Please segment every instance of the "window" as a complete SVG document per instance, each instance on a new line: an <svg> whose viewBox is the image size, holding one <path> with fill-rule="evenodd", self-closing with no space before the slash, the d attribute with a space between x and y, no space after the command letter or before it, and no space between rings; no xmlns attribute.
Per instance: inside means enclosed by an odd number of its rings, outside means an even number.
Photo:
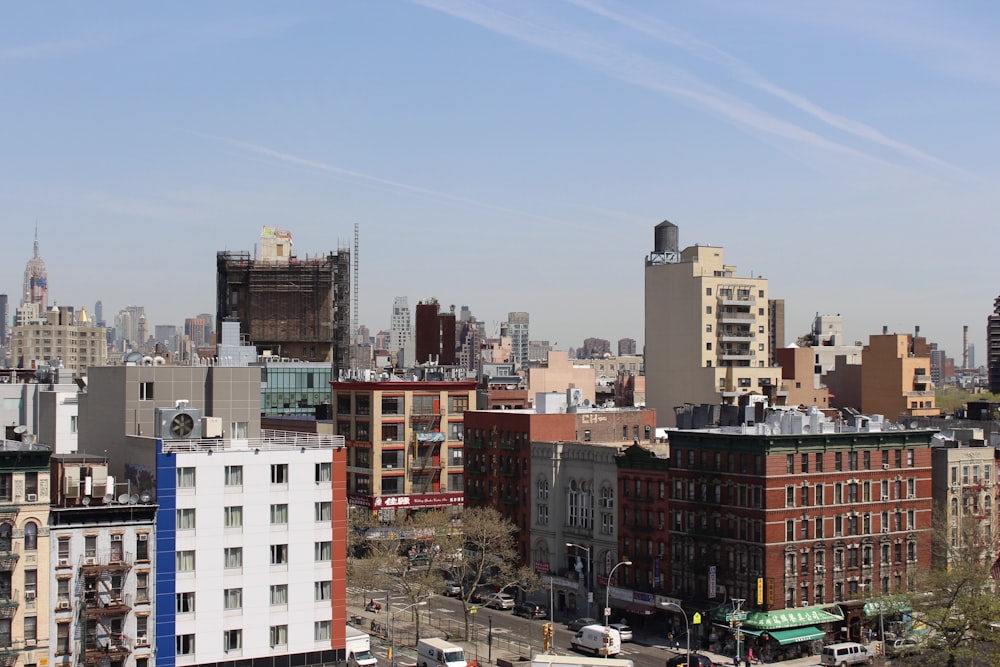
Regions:
<svg viewBox="0 0 1000 667"><path fill-rule="evenodd" d="M549 493L549 483L547 479L542 478L538 480L536 487L537 499L540 500L547 500Z"/></svg>
<svg viewBox="0 0 1000 667"><path fill-rule="evenodd" d="M224 508L224 524L226 528L241 528L243 524L242 517L242 506L228 506Z"/></svg>
<svg viewBox="0 0 1000 667"><path fill-rule="evenodd" d="M195 553L192 549L185 551L177 551L175 555L176 565L176 572L193 572L195 569Z"/></svg>
<svg viewBox="0 0 1000 667"><path fill-rule="evenodd" d="M843 458L842 452L835 452L834 459L835 457L835 471L843 471L843 462L842 458Z"/></svg>
<svg viewBox="0 0 1000 667"><path fill-rule="evenodd" d="M789 453L786 457L786 471L788 474L792 474L795 472L794 465L794 455Z"/></svg>
<svg viewBox="0 0 1000 667"><path fill-rule="evenodd" d="M154 382L138 382L139 401L146 401L153 400L154 396Z"/></svg>
<svg viewBox="0 0 1000 667"><path fill-rule="evenodd" d="M314 583L314 597L315 601L327 601L332 599L332 582L328 580L324 581L318 581Z"/></svg>
<svg viewBox="0 0 1000 667"><path fill-rule="evenodd" d="M195 488L195 483L196 471L194 467L184 467L176 469L176 488Z"/></svg>
<svg viewBox="0 0 1000 667"><path fill-rule="evenodd" d="M314 551L315 561L319 562L332 561L332 542L328 541L314 542Z"/></svg>
<svg viewBox="0 0 1000 667"><path fill-rule="evenodd" d="M138 572L136 575L136 601L139 603L149 603L149 572Z"/></svg>
<svg viewBox="0 0 1000 667"><path fill-rule="evenodd" d="M786 489L786 494L785 507L795 507L795 487L789 485Z"/></svg>
<svg viewBox="0 0 1000 667"><path fill-rule="evenodd" d="M140 533L136 535L135 549L136 559L138 561L149 561L149 533Z"/></svg>
<svg viewBox="0 0 1000 667"><path fill-rule="evenodd" d="M242 629L231 629L224 631L223 644L224 651L228 652L229 651L240 650L242 647Z"/></svg>
<svg viewBox="0 0 1000 667"><path fill-rule="evenodd" d="M328 482L332 482L332 463L328 462L315 463L315 477L314 481L318 483Z"/></svg>
<svg viewBox="0 0 1000 667"><path fill-rule="evenodd" d="M24 525L24 548L28 551L33 551L37 550L38 528L38 524L30 521Z"/></svg>
<svg viewBox="0 0 1000 667"><path fill-rule="evenodd" d="M190 508L186 509L180 509L176 510L176 526L178 530L192 530L196 528L195 518L196 516L194 508Z"/></svg>
<svg viewBox="0 0 1000 667"><path fill-rule="evenodd" d="M176 605L175 609L176 613L193 613L195 610L195 592L182 592L175 594L175 599Z"/></svg>
<svg viewBox="0 0 1000 667"><path fill-rule="evenodd" d="M270 563L273 565L288 564L288 544L276 544L270 546Z"/></svg>
<svg viewBox="0 0 1000 667"><path fill-rule="evenodd" d="M288 484L288 464L272 464L270 468L271 472L271 484Z"/></svg>
<svg viewBox="0 0 1000 667"><path fill-rule="evenodd" d="M794 526L794 520L786 520L786 541L794 541L795 537Z"/></svg>
<svg viewBox="0 0 1000 667"><path fill-rule="evenodd" d="M823 484L816 484L815 487L814 497L814 501L816 505L823 505L825 501L825 488Z"/></svg>
<svg viewBox="0 0 1000 667"><path fill-rule="evenodd" d="M245 421L232 421L230 424L230 429L231 439L246 440L249 436L249 422Z"/></svg>
<svg viewBox="0 0 1000 667"><path fill-rule="evenodd" d="M332 622L328 620L314 622L314 641L328 641L331 639L332 631Z"/></svg>
<svg viewBox="0 0 1000 667"><path fill-rule="evenodd" d="M277 625L275 626L270 626L269 634L270 646L282 646L287 645L288 639L288 625Z"/></svg>
<svg viewBox="0 0 1000 667"><path fill-rule="evenodd" d="M193 655L195 652L195 635L191 634L184 635L177 635L175 638L175 652L177 656L186 655Z"/></svg>
<svg viewBox="0 0 1000 667"><path fill-rule="evenodd" d="M276 584L270 586L270 605L288 605L288 588L287 584Z"/></svg>
<svg viewBox="0 0 1000 667"><path fill-rule="evenodd" d="M58 623L57 627L56 650L56 654L65 655L70 653L70 624L67 622L63 623Z"/></svg>
<svg viewBox="0 0 1000 667"><path fill-rule="evenodd" d="M243 552L242 547L229 547L224 549L224 567L227 569L235 569L242 568L243 562Z"/></svg>
<svg viewBox="0 0 1000 667"><path fill-rule="evenodd" d="M28 616L24 618L24 628L23 626L24 639L29 640L37 640L37 617L33 616Z"/></svg>
<svg viewBox="0 0 1000 667"><path fill-rule="evenodd" d="M236 487L241 487L243 484L243 467L237 465L235 466L225 466L225 486Z"/></svg>
<svg viewBox="0 0 1000 667"><path fill-rule="evenodd" d="M224 609L229 610L235 610L242 609L243 605L242 600L242 588L232 588L224 590Z"/></svg>
<svg viewBox="0 0 1000 667"><path fill-rule="evenodd" d="M815 453L815 472L824 472L823 459L823 453Z"/></svg>
<svg viewBox="0 0 1000 667"><path fill-rule="evenodd" d="M332 502L328 501L322 501L314 503L315 521L318 522L328 522L332 520Z"/></svg>
<svg viewBox="0 0 1000 667"><path fill-rule="evenodd" d="M288 524L288 504L272 504L270 507L270 522L272 525L279 524Z"/></svg>

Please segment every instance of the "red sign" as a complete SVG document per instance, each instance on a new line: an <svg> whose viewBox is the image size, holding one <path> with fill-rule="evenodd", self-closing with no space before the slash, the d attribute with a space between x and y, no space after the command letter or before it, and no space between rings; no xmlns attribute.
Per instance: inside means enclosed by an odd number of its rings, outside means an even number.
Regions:
<svg viewBox="0 0 1000 667"><path fill-rule="evenodd" d="M544 574L548 574L550 571L550 567L549 563L536 562L534 565L534 569L536 573Z"/></svg>

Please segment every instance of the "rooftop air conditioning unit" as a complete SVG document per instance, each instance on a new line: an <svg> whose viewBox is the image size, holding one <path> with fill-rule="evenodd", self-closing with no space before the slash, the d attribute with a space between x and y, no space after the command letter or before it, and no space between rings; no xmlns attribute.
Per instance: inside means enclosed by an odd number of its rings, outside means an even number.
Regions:
<svg viewBox="0 0 1000 667"><path fill-rule="evenodd" d="M177 407L170 409L157 408L155 412L155 423L154 436L166 440L177 440L200 439L202 435L201 409L187 407L186 401L177 401Z"/></svg>
<svg viewBox="0 0 1000 667"><path fill-rule="evenodd" d="M220 438L223 436L222 417L210 417L206 416L201 418L201 422L202 438Z"/></svg>

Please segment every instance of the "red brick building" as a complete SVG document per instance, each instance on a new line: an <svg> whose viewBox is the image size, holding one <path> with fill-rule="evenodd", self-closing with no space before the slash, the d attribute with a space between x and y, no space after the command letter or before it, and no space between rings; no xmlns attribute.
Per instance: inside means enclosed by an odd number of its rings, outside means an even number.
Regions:
<svg viewBox="0 0 1000 667"><path fill-rule="evenodd" d="M910 589L917 574L930 570L931 559L932 493L930 431L880 430L880 424L859 416L857 428L847 428L798 417L740 430L677 431L671 434L668 534L672 594L707 612L730 598L743 598L762 626L774 612L794 608L821 608L880 592L895 593ZM857 639L861 614L830 625L850 626L850 636Z"/></svg>

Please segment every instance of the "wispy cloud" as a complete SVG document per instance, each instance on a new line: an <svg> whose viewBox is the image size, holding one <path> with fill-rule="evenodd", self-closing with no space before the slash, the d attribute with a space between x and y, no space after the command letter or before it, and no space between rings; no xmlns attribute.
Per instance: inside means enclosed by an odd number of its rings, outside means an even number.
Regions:
<svg viewBox="0 0 1000 667"><path fill-rule="evenodd" d="M626 15L589 0L568 0L574 5L661 42L670 44L712 63L722 66L744 83L788 103L793 107L819 120L833 128L898 152L906 157L934 166L956 169L951 164L905 143L892 139L868 124L842 116L815 103L805 97L780 86L732 55L657 18L646 15Z"/></svg>
<svg viewBox="0 0 1000 667"><path fill-rule="evenodd" d="M282 162L336 175L372 186L410 193L531 219L552 222L564 222L532 213L456 195L441 191L385 178L294 155L249 142L209 135L200 135L258 155Z"/></svg>
<svg viewBox="0 0 1000 667"><path fill-rule="evenodd" d="M78 54L94 48L95 44L92 40L78 39L66 39L62 40L51 40L14 46L0 47L0 61L48 59L59 58Z"/></svg>
<svg viewBox="0 0 1000 667"><path fill-rule="evenodd" d="M709 110L739 126L790 141L796 144L854 157L883 166L900 167L868 151L859 149L801 126L762 109L750 102L710 84L672 64L653 60L613 45L591 34L578 31L566 25L547 27L540 21L531 21L480 3L457 0L412 0L417 4L470 22L502 35L586 64L623 81L683 100L695 106ZM946 163L905 144L891 140L872 128L838 116L769 82L723 52L665 25L660 25L661 31L637 25L636 21L603 9L589 2L582 1L575 4L651 36L718 61L725 61L749 82L835 127L926 162L942 165Z"/></svg>

